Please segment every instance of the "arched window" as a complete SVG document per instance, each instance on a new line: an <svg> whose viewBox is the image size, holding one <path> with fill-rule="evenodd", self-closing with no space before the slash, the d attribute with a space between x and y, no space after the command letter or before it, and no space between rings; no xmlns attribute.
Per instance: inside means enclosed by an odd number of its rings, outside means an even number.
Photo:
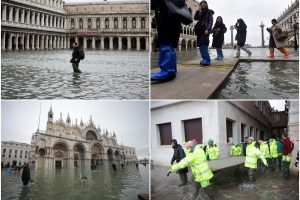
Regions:
<svg viewBox="0 0 300 200"><path fill-rule="evenodd" d="M99 29L100 29L100 18L97 18L96 23L96 28Z"/></svg>
<svg viewBox="0 0 300 200"><path fill-rule="evenodd" d="M73 19L71 19L71 29L74 29L75 27L75 20Z"/></svg>
<svg viewBox="0 0 300 200"><path fill-rule="evenodd" d="M82 29L83 27L83 21L80 17L79 22L79 28Z"/></svg>
<svg viewBox="0 0 300 200"><path fill-rule="evenodd" d="M116 18L114 18L114 29L118 29L118 19Z"/></svg>
<svg viewBox="0 0 300 200"><path fill-rule="evenodd" d="M91 29L92 27L92 21L89 17L88 22L88 29Z"/></svg>
<svg viewBox="0 0 300 200"><path fill-rule="evenodd" d="M136 18L132 18L132 28L135 29L136 29Z"/></svg>
<svg viewBox="0 0 300 200"><path fill-rule="evenodd" d="M108 29L109 27L109 19L107 17L105 20L105 28Z"/></svg>
<svg viewBox="0 0 300 200"><path fill-rule="evenodd" d="M141 18L141 29L145 29L145 25L146 27L145 22L145 18L143 18L145 17Z"/></svg>
<svg viewBox="0 0 300 200"><path fill-rule="evenodd" d="M124 17L123 20L123 29L127 29L127 18Z"/></svg>

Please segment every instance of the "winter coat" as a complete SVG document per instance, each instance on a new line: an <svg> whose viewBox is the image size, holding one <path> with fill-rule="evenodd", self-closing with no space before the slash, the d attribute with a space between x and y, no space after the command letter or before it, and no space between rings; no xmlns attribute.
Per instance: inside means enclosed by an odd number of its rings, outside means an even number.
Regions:
<svg viewBox="0 0 300 200"><path fill-rule="evenodd" d="M277 48L279 48L287 46L286 41L287 40L280 41L276 39L277 35L282 31L281 27L277 24L271 28L272 32L272 36L273 36L276 47Z"/></svg>
<svg viewBox="0 0 300 200"><path fill-rule="evenodd" d="M27 184L25 185L27 185L31 178L30 177L30 170L28 166L26 166L23 168L22 175L22 182L25 183Z"/></svg>
<svg viewBox="0 0 300 200"><path fill-rule="evenodd" d="M178 44L181 30L181 22L178 17L179 16L175 15L171 17L168 16L168 10L166 5L165 0L151 0L151 9L156 11L155 12L155 17L156 25L158 36L158 46L169 44L173 44L171 45L176 49Z"/></svg>
<svg viewBox="0 0 300 200"><path fill-rule="evenodd" d="M184 158L186 157L185 153L182 147L180 146L182 145L177 144L177 145L173 147L174 151L173 158L172 156L171 164L175 163L173 162L176 161L178 163ZM188 172L188 168L187 167L182 169L181 169L177 172L180 173L186 173Z"/></svg>
<svg viewBox="0 0 300 200"><path fill-rule="evenodd" d="M240 25L236 26L237 33L235 39L237 41L237 45L241 47L243 47L245 45L247 33L247 28L246 24L238 24Z"/></svg>
<svg viewBox="0 0 300 200"><path fill-rule="evenodd" d="M79 47L75 47L73 50L72 54L72 58L70 62L73 63L75 62L79 63L80 61L79 57L80 59ZM76 58L76 61L75 60Z"/></svg>
<svg viewBox="0 0 300 200"><path fill-rule="evenodd" d="M213 17L214 11L210 9L208 9L207 12L204 13L199 10L197 10L194 16L194 20L195 20L199 21L196 23L200 23L204 25L206 30L208 31L208 34L201 33L197 34L197 46L203 46L201 45L209 46L209 35L212 29L213 23Z"/></svg>
<svg viewBox="0 0 300 200"><path fill-rule="evenodd" d="M291 153L292 151L292 145L289 137L286 138L286 140L285 138L283 142L282 155L287 155Z"/></svg>
<svg viewBox="0 0 300 200"><path fill-rule="evenodd" d="M213 36L213 38L212 47L217 48L222 48L222 46L224 42L224 33L226 33L227 29L225 25L226 24L216 22L212 30ZM217 29L219 28L220 30Z"/></svg>
<svg viewBox="0 0 300 200"><path fill-rule="evenodd" d="M276 48L276 45L273 37L271 28L267 28L267 30L270 34L269 45L269 49L271 49Z"/></svg>

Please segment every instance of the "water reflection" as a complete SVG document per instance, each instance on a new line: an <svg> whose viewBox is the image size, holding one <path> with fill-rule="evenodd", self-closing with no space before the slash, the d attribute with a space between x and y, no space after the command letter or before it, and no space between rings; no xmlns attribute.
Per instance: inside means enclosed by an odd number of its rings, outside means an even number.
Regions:
<svg viewBox="0 0 300 200"><path fill-rule="evenodd" d="M2 82L2 99L34 99L32 98L42 99L103 99L107 98L112 99L144 99L148 98L148 62L148 52L98 51L87 51L85 60L80 63L80 69L84 72L81 74L74 74L70 63L69 63L71 51L36 51L4 52L1 54L2 58Z"/></svg>
<svg viewBox="0 0 300 200"><path fill-rule="evenodd" d="M118 173L113 171L108 167L102 167L95 171L80 169L69 170L65 169L49 170L33 170L31 175L34 183L28 187L23 188L21 182L21 174L13 175L14 174L9 175L2 171L1 195L1 199L42 199L46 200L61 199L70 199L74 200L85 199L137 199L137 195L140 193L148 193L149 189L149 167L140 166L138 170L134 165L125 166L124 170L119 169ZM85 175L88 179L86 180L79 180L79 175Z"/></svg>

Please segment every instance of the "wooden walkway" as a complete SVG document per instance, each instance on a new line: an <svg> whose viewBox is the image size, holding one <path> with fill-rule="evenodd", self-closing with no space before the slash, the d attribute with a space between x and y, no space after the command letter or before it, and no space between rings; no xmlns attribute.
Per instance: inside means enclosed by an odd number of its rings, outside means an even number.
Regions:
<svg viewBox="0 0 300 200"><path fill-rule="evenodd" d="M232 58L227 58L221 61L217 61L213 60L211 66L199 66L199 58L194 59L186 62L181 62L177 63L177 76L173 81L159 83L155 82L151 82L151 99L208 99L212 97L217 90L223 83L235 68L239 62L264 62L279 61L298 62L300 57L295 57L285 58L281 57L272 59L268 58L242 57L238 59ZM152 72L160 71L158 68L152 70Z"/></svg>

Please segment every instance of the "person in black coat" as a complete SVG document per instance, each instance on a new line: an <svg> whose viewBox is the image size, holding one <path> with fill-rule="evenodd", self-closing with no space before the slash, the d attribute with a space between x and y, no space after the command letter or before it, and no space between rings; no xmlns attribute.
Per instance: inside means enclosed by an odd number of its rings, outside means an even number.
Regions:
<svg viewBox="0 0 300 200"><path fill-rule="evenodd" d="M240 49L244 50L250 57L252 54L253 53L244 46L246 41L247 31L247 27L243 19L238 19L236 25L235 23L235 28L237 32L237 33L235 38L237 42L237 52L235 58L239 58L240 56Z"/></svg>
<svg viewBox="0 0 300 200"><path fill-rule="evenodd" d="M178 15L174 15L170 16L168 8L164 0L151 0L151 10L155 10L155 25L157 30L158 38L157 44L159 47L159 52L158 65L160 68L160 72L152 73L151 78L152 81L166 81L174 79L176 76L177 71L176 64L176 54L174 50L177 47L180 35L181 29L181 22ZM186 4L184 0L177 1L181 4L183 1L183 5Z"/></svg>
<svg viewBox="0 0 300 200"><path fill-rule="evenodd" d="M30 171L29 164L25 164L25 165L22 172L22 178L23 186L28 186L29 182L31 179L30 175Z"/></svg>
<svg viewBox="0 0 300 200"><path fill-rule="evenodd" d="M212 30L213 38L213 40L212 47L216 48L217 54L217 58L214 59L216 60L222 60L224 58L222 48L222 46L224 42L224 34L226 33L227 29L225 25L221 16L218 16L215 24Z"/></svg>
<svg viewBox="0 0 300 200"><path fill-rule="evenodd" d="M79 53L80 48L77 42L74 42L72 45L73 48L72 57L71 61L74 73L82 73L80 69L79 70L80 56L80 51Z"/></svg>
<svg viewBox="0 0 300 200"><path fill-rule="evenodd" d="M195 32L197 36L197 45L199 49L202 59L200 62L200 65L210 65L211 61L208 50L209 42L209 37L213 24L213 17L214 11L208 8L208 5L206 1L201 1L199 5L199 10L196 11L193 19L198 21L196 25L195 26Z"/></svg>
<svg viewBox="0 0 300 200"><path fill-rule="evenodd" d="M186 157L185 153L182 147L178 144L176 139L173 139L171 144L173 149L174 149L174 153L171 162L171 164L172 166L175 161L178 163L185 157ZM187 175L188 169L187 167L179 170L178 169L179 178L180 176L181 184L178 186L182 186L187 184Z"/></svg>

